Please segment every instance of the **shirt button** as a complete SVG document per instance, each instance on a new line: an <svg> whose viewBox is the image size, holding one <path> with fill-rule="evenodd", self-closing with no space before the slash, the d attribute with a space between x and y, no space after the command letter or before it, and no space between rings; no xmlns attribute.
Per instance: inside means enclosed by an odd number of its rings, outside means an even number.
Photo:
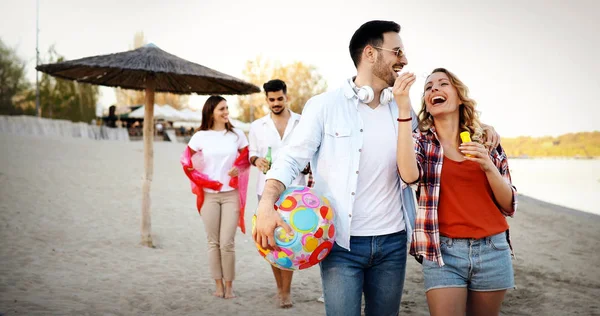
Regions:
<svg viewBox="0 0 600 316"><path fill-rule="evenodd" d="M355 194L355 192L353 192L350 194L354 196Z"/></svg>
<svg viewBox="0 0 600 316"><path fill-rule="evenodd" d="M363 132L363 129L360 129L360 132Z"/></svg>
<svg viewBox="0 0 600 316"><path fill-rule="evenodd" d="M352 214L349 214L350 219L352 216Z"/></svg>
<svg viewBox="0 0 600 316"><path fill-rule="evenodd" d="M359 152L362 152L362 149L359 149Z"/></svg>
<svg viewBox="0 0 600 316"><path fill-rule="evenodd" d="M339 134L337 133L334 134L337 136L339 136Z"/></svg>
<svg viewBox="0 0 600 316"><path fill-rule="evenodd" d="M359 171L356 171L356 174L359 174Z"/></svg>

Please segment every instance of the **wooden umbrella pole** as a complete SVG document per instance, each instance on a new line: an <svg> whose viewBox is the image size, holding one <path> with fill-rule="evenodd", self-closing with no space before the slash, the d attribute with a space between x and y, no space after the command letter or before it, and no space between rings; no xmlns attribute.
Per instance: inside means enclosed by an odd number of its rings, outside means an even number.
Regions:
<svg viewBox="0 0 600 316"><path fill-rule="evenodd" d="M153 150L154 128L154 112L155 82L154 78L151 74L146 80L145 99L146 103L145 106L143 131L144 149L144 175L142 181L142 199L141 242L142 246L154 247L151 234L151 204L150 191L153 174Z"/></svg>

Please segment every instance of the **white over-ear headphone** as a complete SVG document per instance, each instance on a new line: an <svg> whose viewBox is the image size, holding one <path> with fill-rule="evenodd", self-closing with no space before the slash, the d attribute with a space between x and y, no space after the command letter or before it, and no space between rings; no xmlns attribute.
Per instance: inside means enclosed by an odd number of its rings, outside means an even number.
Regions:
<svg viewBox="0 0 600 316"><path fill-rule="evenodd" d="M374 98L374 93L373 89L369 86L365 86L358 88L353 80L355 78L351 78L349 81L353 90L357 96L358 100L366 104L370 103ZM386 104L392 101L393 97L392 88L389 87L382 90L380 96L380 104Z"/></svg>

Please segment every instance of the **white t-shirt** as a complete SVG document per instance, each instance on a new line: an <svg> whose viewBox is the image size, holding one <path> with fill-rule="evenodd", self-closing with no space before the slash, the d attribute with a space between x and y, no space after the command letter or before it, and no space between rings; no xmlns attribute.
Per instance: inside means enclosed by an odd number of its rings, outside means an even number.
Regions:
<svg viewBox="0 0 600 316"><path fill-rule="evenodd" d="M202 172L207 175L210 179L218 181L223 184L222 188L220 192L225 192L235 190L229 186L230 177L227 173L232 168L240 150L248 145L248 141L242 130L234 128L234 133L225 131L202 130L195 133L189 141L188 146L195 151L202 151L204 160L204 168ZM213 193L218 192L213 190L204 188L205 192Z"/></svg>
<svg viewBox="0 0 600 316"><path fill-rule="evenodd" d="M401 208L401 185L398 175L394 172L397 170L396 151L397 137L395 131L394 120L388 106L380 106L372 110L368 105L359 102L358 111L363 123L363 131L364 137L363 146L359 163L356 193L350 236L369 236L389 234L405 230L405 225Z"/></svg>

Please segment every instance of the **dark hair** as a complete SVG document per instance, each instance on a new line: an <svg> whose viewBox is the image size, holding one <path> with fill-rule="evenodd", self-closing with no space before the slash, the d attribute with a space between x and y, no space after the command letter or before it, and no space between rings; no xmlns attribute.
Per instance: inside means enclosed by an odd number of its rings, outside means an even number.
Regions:
<svg viewBox="0 0 600 316"><path fill-rule="evenodd" d="M396 22L390 21L373 20L365 23L356 30L350 41L349 47L349 51L355 67L357 67L361 60L361 56L364 49L367 45L376 46L381 46L383 42L383 34L389 32L399 33L401 28Z"/></svg>
<svg viewBox="0 0 600 316"><path fill-rule="evenodd" d="M221 96L217 95L211 95L206 101L203 107L202 112L202 118L201 125L199 130L209 130L213 127L214 123L214 119L213 114L215 109L219 103L227 100ZM225 125L226 131L235 133L233 130L233 126L229 121Z"/></svg>
<svg viewBox="0 0 600 316"><path fill-rule="evenodd" d="M287 87L285 82L279 79L273 79L263 84L263 88L266 94L269 92L273 92L282 91L285 96L287 93Z"/></svg>

